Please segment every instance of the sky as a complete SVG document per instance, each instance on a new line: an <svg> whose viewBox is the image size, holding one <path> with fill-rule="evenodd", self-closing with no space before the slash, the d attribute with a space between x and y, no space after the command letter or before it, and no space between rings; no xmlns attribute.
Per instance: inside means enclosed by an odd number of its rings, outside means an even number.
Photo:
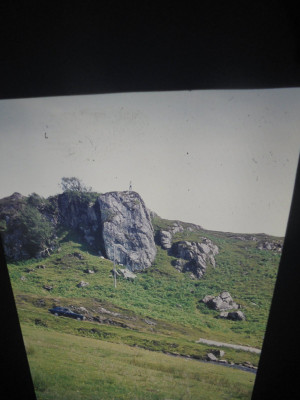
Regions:
<svg viewBox="0 0 300 400"><path fill-rule="evenodd" d="M131 180L133 190L140 194L147 207L163 218L190 222L212 230L241 233L263 233L284 237L290 208L298 161L300 144L300 89L296 88L261 90L204 90L161 92L128 93L4 100L0 101L0 199L15 192L28 195L34 192L46 197L61 193L60 182L62 177L78 177L86 185L101 193L128 190Z"/></svg>

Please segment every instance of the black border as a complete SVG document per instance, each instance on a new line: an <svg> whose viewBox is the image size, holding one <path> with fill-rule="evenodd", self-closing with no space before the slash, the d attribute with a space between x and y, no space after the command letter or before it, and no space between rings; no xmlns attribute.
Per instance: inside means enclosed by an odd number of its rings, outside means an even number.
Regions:
<svg viewBox="0 0 300 400"><path fill-rule="evenodd" d="M136 5L103 1L96 7L90 1L82 2L78 7L71 2L63 2L57 7L51 2L41 2L33 7L28 4L10 2L2 15L2 54L0 99L123 92L210 89L226 89L300 87L300 65L299 16L295 6L275 0L269 3L261 1L219 2L201 2L196 9L185 3L170 2L156 5L147 0ZM299 170L295 189L277 283L252 399L295 399L299 354L297 315L298 310L299 254L297 247L299 240ZM19 398L17 390L21 389L23 399L35 398L19 324L4 257L1 247L1 314L5 316L5 347L9 349L8 356L0 361L5 363L5 375L0 376L2 385L10 391L9 398Z"/></svg>

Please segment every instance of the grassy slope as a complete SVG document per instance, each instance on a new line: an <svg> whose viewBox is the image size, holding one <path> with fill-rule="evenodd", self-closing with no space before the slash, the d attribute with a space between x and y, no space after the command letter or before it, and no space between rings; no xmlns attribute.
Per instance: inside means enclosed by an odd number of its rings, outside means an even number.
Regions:
<svg viewBox="0 0 300 400"><path fill-rule="evenodd" d="M68 334L50 331L42 327L34 327L23 324L23 331L30 364L38 398L46 400L107 399L174 399L236 399L249 399L255 376L249 373L213 365L203 364L193 360L184 360L158 353L90 338L75 337Z"/></svg>
<svg viewBox="0 0 300 400"><path fill-rule="evenodd" d="M59 252L42 261L32 260L22 263L10 264L9 269L21 323L27 343L32 343L37 355L46 343L34 344L34 339L37 329L42 329L49 341L62 333L70 335L68 340L62 335L59 349L65 354L62 347L65 340L76 343L81 335L83 348L88 349L93 340L100 339L101 345L107 344L120 346L130 352L128 346L137 346L145 349L175 353L202 358L210 347L194 343L199 337L259 347L261 347L280 256L269 251L256 250L256 243L250 240L242 241L218 232L201 231L193 232L186 231L175 236L173 240L198 240L203 236L208 237L219 246L220 252L216 258L217 268L209 268L204 278L200 281L192 280L186 275L177 272L171 265L172 257L159 247L156 259L152 267L139 275L134 282L118 279L117 289L113 288L113 281L110 271L113 265L111 261L99 258L88 251L75 235L65 232L60 233L61 247ZM84 306L95 316L99 315L98 306L120 313L119 317L109 318L118 324L123 323L127 328L92 322L80 322L64 318L57 318L48 313L48 307L58 305ZM240 322L216 319L217 312L208 309L199 302L206 294L217 295L221 290L228 290L236 302L242 304L247 320ZM249 361L257 365L258 355L226 349L225 359L236 363ZM145 384L138 380L136 384L137 398L165 398L158 394L145 392L141 387ZM133 387L127 388L122 384L124 396L109 389L110 398L132 398L129 394ZM166 227L172 222L157 218L153 221L155 229ZM186 376L185 387L197 387L191 375ZM77 378L75 372L72 379L65 377L67 387L71 387ZM170 361L182 366L182 360L161 354ZM89 286L82 288L75 286L82 280L89 282ZM33 355L29 360L33 373L36 369ZM80 260L72 254L76 251L84 255L84 260ZM156 321L156 325L149 325L144 321L145 317ZM87 268L95 270L95 274L89 275L82 272ZM46 370L48 364L40 359L41 371ZM53 290L49 292L42 288L44 284L53 286ZM59 398L52 394L47 397L44 392L41 399ZM121 378L111 372L111 378L113 382ZM45 264L46 269L36 269L37 264ZM93 365L84 366L93 373ZM237 376L239 371L233 370L232 376ZM163 394L171 389L161 388ZM56 373L63 373L59 365ZM45 300L45 305L41 307L41 299ZM242 396L230 398L243 398L248 389ZM27 280L21 281L23 275ZM227 389L224 383L224 394ZM231 387L231 379L227 383ZM34 271L26 272L28 268ZM178 383L183 384L178 377Z"/></svg>

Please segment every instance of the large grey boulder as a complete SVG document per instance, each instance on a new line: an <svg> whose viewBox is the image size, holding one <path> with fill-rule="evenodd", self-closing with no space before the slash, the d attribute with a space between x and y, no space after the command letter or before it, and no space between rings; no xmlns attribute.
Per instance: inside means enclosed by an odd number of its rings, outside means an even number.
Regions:
<svg viewBox="0 0 300 400"><path fill-rule="evenodd" d="M234 302L229 292L225 291L224 291L219 294L220 295L213 297L215 296L208 295L203 298L202 301L204 303L210 308L215 309L213 310L223 311L237 309L241 308L239 307L241 306Z"/></svg>
<svg viewBox="0 0 300 400"><path fill-rule="evenodd" d="M173 265L179 270L183 272L189 271L197 278L201 278L205 272L208 264L211 264L214 268L216 264L214 256L219 252L218 247L212 243L212 241L206 238L202 238L202 242L195 242L183 241L175 242L170 250L170 254L178 258L186 261L185 263L176 261L173 262Z"/></svg>
<svg viewBox="0 0 300 400"><path fill-rule="evenodd" d="M111 260L115 259L115 263L122 264L132 271L137 271L150 267L156 256L156 248L154 240L154 233L149 212L138 193L131 191L126 191L122 192L111 192L100 195L97 201L100 212L102 227L102 240L106 255Z"/></svg>

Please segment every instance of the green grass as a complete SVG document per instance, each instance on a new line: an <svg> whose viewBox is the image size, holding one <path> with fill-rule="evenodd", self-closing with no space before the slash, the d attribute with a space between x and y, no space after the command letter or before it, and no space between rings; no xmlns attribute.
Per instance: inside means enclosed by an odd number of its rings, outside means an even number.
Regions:
<svg viewBox="0 0 300 400"><path fill-rule="evenodd" d="M37 398L45 400L92 399L181 399L250 399L255 376L254 374L214 365L204 364L194 360L183 359L128 346L90 338L71 335L64 333L50 331L44 328L30 326L24 323L22 328L26 349L32 349L28 353L29 361Z"/></svg>
<svg viewBox="0 0 300 400"><path fill-rule="evenodd" d="M33 376L39 399L91 399L95 398L126 399L155 399L168 398L239 399L250 398L254 375L219 366L215 366L164 354L170 353L202 360L213 347L196 343L200 337L224 342L257 347L261 347L265 330L280 258L279 254L255 248L258 244L245 235L246 240L238 240L232 234L200 230L192 232L186 230L174 236L174 241L184 240L199 241L205 236L219 246L219 253L216 257L216 268L208 267L202 280L193 280L186 274L179 273L171 264L174 258L158 246L156 259L150 268L138 274L133 283L119 277L115 289L111 272L113 263L96 255L80 238L76 233L62 230L59 235L60 249L48 258L9 264L9 271ZM229 291L236 302L241 304L247 321L230 321L216 318L219 312L208 309L200 300L207 294L217 295L224 290ZM100 323L93 321L79 321L51 315L47 309L55 305L70 306L83 306L95 317L99 316L99 306L119 314L118 316L106 315L107 320ZM248 361L257 366L259 355L225 348L225 357L229 362L240 363ZM155 217L154 230L166 229L172 222ZM78 289L77 284L83 280L89 282L88 286ZM74 256L74 252L82 253L83 261ZM266 240L266 235L256 235L258 240ZM95 274L85 274L84 269L94 270ZM44 289L44 285L54 286L50 292ZM145 319L151 319L156 325L146 324ZM39 264L45 265L45 269L36 269Z"/></svg>
<svg viewBox="0 0 300 400"><path fill-rule="evenodd" d="M213 239L220 249L220 254L216 256L217 268L209 267L203 279L199 280L192 280L187 275L179 273L171 264L173 258L158 246L156 259L152 267L139 274L134 283L118 278L117 289L113 288L113 278L110 272L114 263L89 253L75 236L70 240L61 241L61 251L42 261L46 268L41 270L35 268L41 261L33 260L8 266L15 293L33 294L47 298L48 296L69 299L95 299L123 308L140 316L157 319L196 330L206 338L248 345L261 346L265 329L280 256L267 251L260 251L255 248L253 242L244 242L225 237ZM218 313L209 309L199 301L207 294L217 295L223 290L228 290L236 301L242 305L247 321L237 322L216 319ZM190 237L198 241L205 232L189 233ZM82 288L75 286L82 280L89 282L89 286ZM77 250L84 256L84 260L80 260L72 255ZM54 288L50 293L43 289L44 284ZM94 270L96 274L83 273L86 268ZM27 268L34 268L33 272L26 273ZM182 239L178 233L174 239ZM26 277L25 281L20 280L21 276Z"/></svg>

